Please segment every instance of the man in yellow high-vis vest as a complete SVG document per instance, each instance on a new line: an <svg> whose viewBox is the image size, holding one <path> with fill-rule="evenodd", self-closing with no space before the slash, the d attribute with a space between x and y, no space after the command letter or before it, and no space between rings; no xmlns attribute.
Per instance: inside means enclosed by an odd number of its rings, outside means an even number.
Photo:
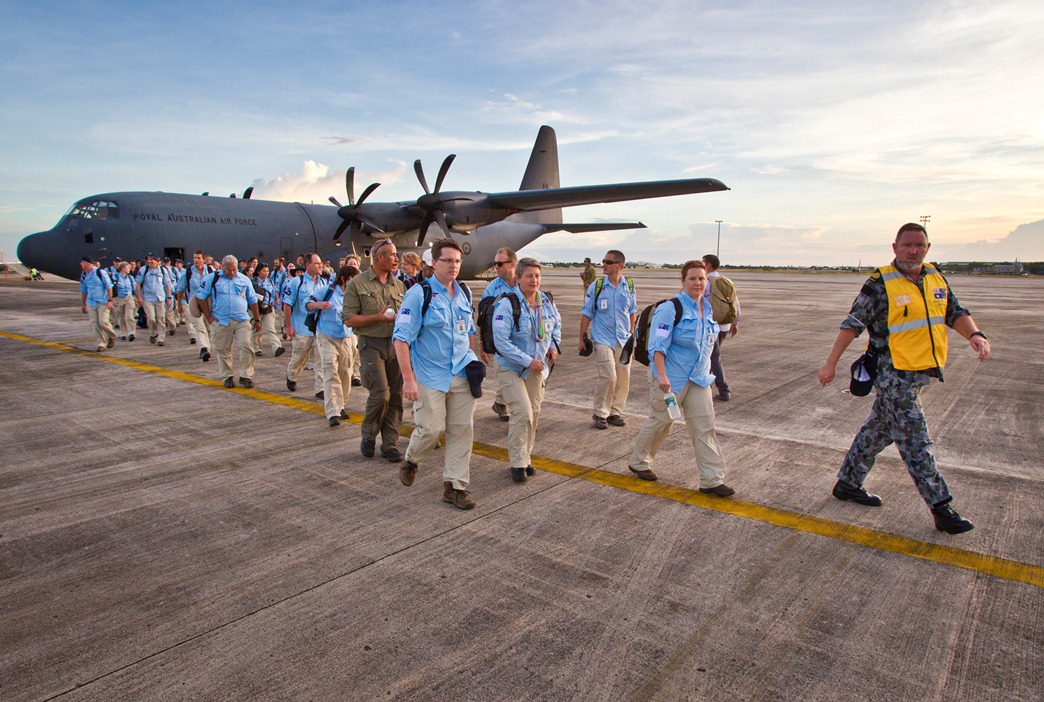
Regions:
<svg viewBox="0 0 1044 702"><path fill-rule="evenodd" d="M834 380L838 360L854 339L866 328L870 334L868 349L876 355L877 372L873 382L876 392L875 403L843 461L833 493L836 498L870 506L881 506L881 498L864 490L863 483L880 452L894 442L921 495L931 509L937 529L954 535L974 529L973 524L954 511L948 486L937 468L919 395L933 377L942 381L947 352L947 325L967 340L982 362L992 351L985 334L979 330L969 311L960 305L942 274L924 260L930 247L926 230L920 224L908 223L901 227L892 246L896 256L891 265L878 268L866 282L842 325L827 359L817 375L823 386Z"/></svg>

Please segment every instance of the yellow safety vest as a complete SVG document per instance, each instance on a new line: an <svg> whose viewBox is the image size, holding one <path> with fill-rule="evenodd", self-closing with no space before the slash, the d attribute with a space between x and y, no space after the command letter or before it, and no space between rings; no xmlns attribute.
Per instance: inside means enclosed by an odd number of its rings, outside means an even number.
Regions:
<svg viewBox="0 0 1044 702"><path fill-rule="evenodd" d="M920 288L903 273L892 266L884 266L879 269L885 284L885 290L888 297L888 342L893 365L896 369L916 371L945 367L947 355L946 312L949 293L947 282L935 267L925 263L922 272L922 288Z"/></svg>

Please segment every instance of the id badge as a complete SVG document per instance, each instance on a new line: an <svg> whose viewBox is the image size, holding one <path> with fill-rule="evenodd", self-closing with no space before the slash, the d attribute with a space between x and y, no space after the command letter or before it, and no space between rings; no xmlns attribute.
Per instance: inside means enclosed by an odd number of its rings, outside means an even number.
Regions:
<svg viewBox="0 0 1044 702"><path fill-rule="evenodd" d="M467 332L467 322L463 319L459 319L456 323L456 333L460 335L465 335Z"/></svg>
<svg viewBox="0 0 1044 702"><path fill-rule="evenodd" d="M599 303L599 308L602 310L607 310L608 306L608 300L606 299L602 299Z"/></svg>

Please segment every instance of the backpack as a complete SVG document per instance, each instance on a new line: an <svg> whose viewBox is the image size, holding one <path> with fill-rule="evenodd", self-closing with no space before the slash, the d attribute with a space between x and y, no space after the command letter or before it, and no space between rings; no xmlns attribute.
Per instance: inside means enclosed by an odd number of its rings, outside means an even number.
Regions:
<svg viewBox="0 0 1044 702"><path fill-rule="evenodd" d="M633 358L643 365L650 366L651 362L648 349L649 334L653 313L659 305L668 302L673 302L675 309L675 318L674 322L676 326L681 319L683 312L681 301L675 297L663 299L644 308L639 316L634 334Z"/></svg>
<svg viewBox="0 0 1044 702"><path fill-rule="evenodd" d="M491 355L498 353L495 344L492 328L495 307L497 302L502 299L508 299L511 305L514 328L518 332L520 328L521 305L518 296L510 292L505 292L497 296L484 297L479 303L478 324L481 334L481 347L484 352ZM555 305L553 295L549 292L541 290L539 294Z"/></svg>
<svg viewBox="0 0 1044 702"><path fill-rule="evenodd" d="M714 321L720 325L733 323L738 317L739 309L734 285L731 280L722 276L717 276L710 279L709 284L711 286L710 299Z"/></svg>
<svg viewBox="0 0 1044 702"><path fill-rule="evenodd" d="M596 303L602 291L605 278L604 276L595 281L595 289L594 302ZM629 278L625 278L628 288L628 289L633 297L635 290L633 279Z"/></svg>

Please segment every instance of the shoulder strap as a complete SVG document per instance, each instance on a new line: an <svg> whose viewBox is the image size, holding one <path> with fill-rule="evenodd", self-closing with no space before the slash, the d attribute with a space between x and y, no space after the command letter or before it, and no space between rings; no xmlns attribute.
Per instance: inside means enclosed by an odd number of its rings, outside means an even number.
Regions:
<svg viewBox="0 0 1044 702"><path fill-rule="evenodd" d="M632 278L626 278L627 283L629 291L633 296L634 293L634 282Z"/></svg>
<svg viewBox="0 0 1044 702"><path fill-rule="evenodd" d="M418 283L421 285L423 298L421 313L421 318L423 318L429 308L432 296L432 289L428 280L423 279Z"/></svg>

